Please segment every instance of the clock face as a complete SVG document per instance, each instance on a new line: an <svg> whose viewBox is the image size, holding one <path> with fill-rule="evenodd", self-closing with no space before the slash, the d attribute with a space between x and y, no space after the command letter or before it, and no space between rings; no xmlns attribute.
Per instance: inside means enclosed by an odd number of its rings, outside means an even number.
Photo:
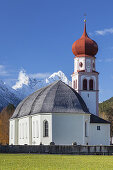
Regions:
<svg viewBox="0 0 113 170"><path fill-rule="evenodd" d="M82 61L81 63L80 61L79 66L82 67L83 65Z"/></svg>

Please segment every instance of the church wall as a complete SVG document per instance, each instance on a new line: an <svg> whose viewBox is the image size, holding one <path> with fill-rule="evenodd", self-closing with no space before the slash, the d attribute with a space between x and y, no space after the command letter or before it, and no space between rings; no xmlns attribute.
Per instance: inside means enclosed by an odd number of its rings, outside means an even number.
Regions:
<svg viewBox="0 0 113 170"><path fill-rule="evenodd" d="M98 88L97 75L93 76L95 75L90 76L84 75L82 76L81 77L81 82L82 82L83 82L83 79L85 78L89 81L91 79L95 80L94 81L94 90L92 91L89 90L89 82L88 85L88 90L81 91L80 94L83 99L85 102L90 112L96 115L98 115ZM81 89L83 89L83 84L84 83L81 83Z"/></svg>
<svg viewBox="0 0 113 170"><path fill-rule="evenodd" d="M32 139L32 145L39 145L40 144L41 132L41 120L40 122L41 117L40 119L41 115L35 115L33 116L32 117L32 137L31 135Z"/></svg>
<svg viewBox="0 0 113 170"><path fill-rule="evenodd" d="M90 115L84 115L84 120L83 121L84 126L83 126L83 132L84 132L84 143L85 145L88 144L89 136L91 134L89 133L89 128L90 128ZM85 125L85 123L87 124ZM86 127L85 126L86 126Z"/></svg>
<svg viewBox="0 0 113 170"><path fill-rule="evenodd" d="M12 120L10 120L10 124L9 133L9 140L10 138L9 142L10 146L11 144L16 145L17 145L17 141L18 133L17 134L18 128L18 124L16 123L18 123L16 119Z"/></svg>
<svg viewBox="0 0 113 170"><path fill-rule="evenodd" d="M73 73L72 78L72 88L74 88L77 92L78 88L78 84L79 79L78 78L78 74L77 73ZM77 82L77 83L76 87L74 87L74 81Z"/></svg>
<svg viewBox="0 0 113 170"><path fill-rule="evenodd" d="M91 145L110 145L110 124L103 124L99 123L101 124L97 123L91 123L90 126L89 132L90 136L89 134L89 140L88 144ZM100 130L97 130L97 126L100 126Z"/></svg>
<svg viewBox="0 0 113 170"><path fill-rule="evenodd" d="M18 144L22 145L27 144L29 144L29 117L24 117L19 119L18 120Z"/></svg>
<svg viewBox="0 0 113 170"><path fill-rule="evenodd" d="M89 91L91 92L85 91L81 91L81 96L85 102L91 114L92 113L96 115L97 113L97 106L96 108L97 102L97 98L98 92Z"/></svg>
<svg viewBox="0 0 113 170"><path fill-rule="evenodd" d="M40 132L41 136L40 134L40 141L42 144L49 145L52 141L52 115L50 114L45 114L45 116L43 112L43 115L40 115L40 128L41 126ZM49 128L48 126L49 132L49 133L48 137L44 137L43 134L43 123L46 119L48 122Z"/></svg>
<svg viewBox="0 0 113 170"><path fill-rule="evenodd" d="M82 144L83 146L84 142L84 115L82 114L70 114L72 113L67 114L59 113L55 114L55 112L52 117L52 124L53 128L52 133L52 141L55 142L56 145L69 145L73 143L73 142L77 142L77 144Z"/></svg>
<svg viewBox="0 0 113 170"><path fill-rule="evenodd" d="M79 70L85 70L85 57L79 57L81 58L77 57L75 58L74 59L74 73L75 73ZM81 68L79 64L79 63L82 62L83 66Z"/></svg>

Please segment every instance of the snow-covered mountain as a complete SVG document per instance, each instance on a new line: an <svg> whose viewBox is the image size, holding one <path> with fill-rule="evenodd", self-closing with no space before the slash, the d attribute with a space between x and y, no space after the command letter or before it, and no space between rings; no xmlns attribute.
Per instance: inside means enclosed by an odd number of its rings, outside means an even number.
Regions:
<svg viewBox="0 0 113 170"><path fill-rule="evenodd" d="M35 78L31 75L27 75L25 71L23 70L19 72L19 74L17 82L11 87L6 83L4 83L1 79L0 82L0 111L10 103L14 105L16 107L22 99L23 99L30 94L39 89L57 80L61 80L67 84L71 86L71 82L70 82L62 71L59 71L54 73L50 76L47 78Z"/></svg>
<svg viewBox="0 0 113 170"><path fill-rule="evenodd" d="M0 111L10 103L14 105L16 107L19 103L21 100L19 97L19 94L18 96L17 92L7 85L1 80L0 81Z"/></svg>
<svg viewBox="0 0 113 170"><path fill-rule="evenodd" d="M25 74L27 73L23 70L19 72L18 80L12 88L18 93L20 98L22 99L35 91L53 82L57 80L61 80L67 84L71 86L71 80L70 82L62 71L59 71L54 73L50 76L49 77L44 79L34 78L32 76Z"/></svg>

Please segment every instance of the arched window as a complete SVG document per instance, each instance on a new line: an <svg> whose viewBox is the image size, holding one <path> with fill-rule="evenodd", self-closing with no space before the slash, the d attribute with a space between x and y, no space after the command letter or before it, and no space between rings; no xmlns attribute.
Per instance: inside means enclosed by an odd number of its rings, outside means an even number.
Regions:
<svg viewBox="0 0 113 170"><path fill-rule="evenodd" d="M74 87L72 88L77 89L77 80L74 80L74 86L73 84Z"/></svg>
<svg viewBox="0 0 113 170"><path fill-rule="evenodd" d="M75 80L74 82L74 90L75 88Z"/></svg>
<svg viewBox="0 0 113 170"><path fill-rule="evenodd" d="M13 125L11 125L11 139L13 139Z"/></svg>
<svg viewBox="0 0 113 170"><path fill-rule="evenodd" d="M44 120L43 125L43 137L48 137L49 136L48 131L48 125L49 127L48 122L49 121Z"/></svg>
<svg viewBox="0 0 113 170"><path fill-rule="evenodd" d="M93 90L93 81L94 80L90 79L89 84L89 90Z"/></svg>
<svg viewBox="0 0 113 170"><path fill-rule="evenodd" d="M22 137L24 140L24 129L25 131L24 127L24 123L22 123Z"/></svg>
<svg viewBox="0 0 113 170"><path fill-rule="evenodd" d="M87 79L84 79L83 82L83 90L87 90Z"/></svg>
<svg viewBox="0 0 113 170"><path fill-rule="evenodd" d="M39 130L38 123L38 119L36 122L36 136L38 139L39 135Z"/></svg>
<svg viewBox="0 0 113 170"><path fill-rule="evenodd" d="M76 90L77 88L77 81L76 79L75 88Z"/></svg>
<svg viewBox="0 0 113 170"><path fill-rule="evenodd" d="M35 138L35 121L33 121L33 138Z"/></svg>
<svg viewBox="0 0 113 170"><path fill-rule="evenodd" d="M27 139L27 123L26 121L25 128L25 133Z"/></svg>
<svg viewBox="0 0 113 170"><path fill-rule="evenodd" d="M21 140L21 122L19 125L19 134Z"/></svg>
<svg viewBox="0 0 113 170"><path fill-rule="evenodd" d="M88 124L86 120L85 123L85 137L88 137Z"/></svg>

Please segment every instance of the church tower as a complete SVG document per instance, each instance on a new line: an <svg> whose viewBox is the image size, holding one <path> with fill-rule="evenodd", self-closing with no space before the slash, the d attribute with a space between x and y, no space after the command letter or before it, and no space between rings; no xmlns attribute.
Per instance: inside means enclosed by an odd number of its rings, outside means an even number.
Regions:
<svg viewBox="0 0 113 170"><path fill-rule="evenodd" d="M72 86L81 96L84 100L90 112L98 116L98 91L99 93L98 84L98 77L99 73L96 71L95 62L96 58L95 55L96 55L98 51L98 47L97 43L88 37L86 30L86 20L84 20L84 30L83 34L80 39L79 39L73 43L72 47L72 51L75 56L74 59L74 71L72 75Z"/></svg>

